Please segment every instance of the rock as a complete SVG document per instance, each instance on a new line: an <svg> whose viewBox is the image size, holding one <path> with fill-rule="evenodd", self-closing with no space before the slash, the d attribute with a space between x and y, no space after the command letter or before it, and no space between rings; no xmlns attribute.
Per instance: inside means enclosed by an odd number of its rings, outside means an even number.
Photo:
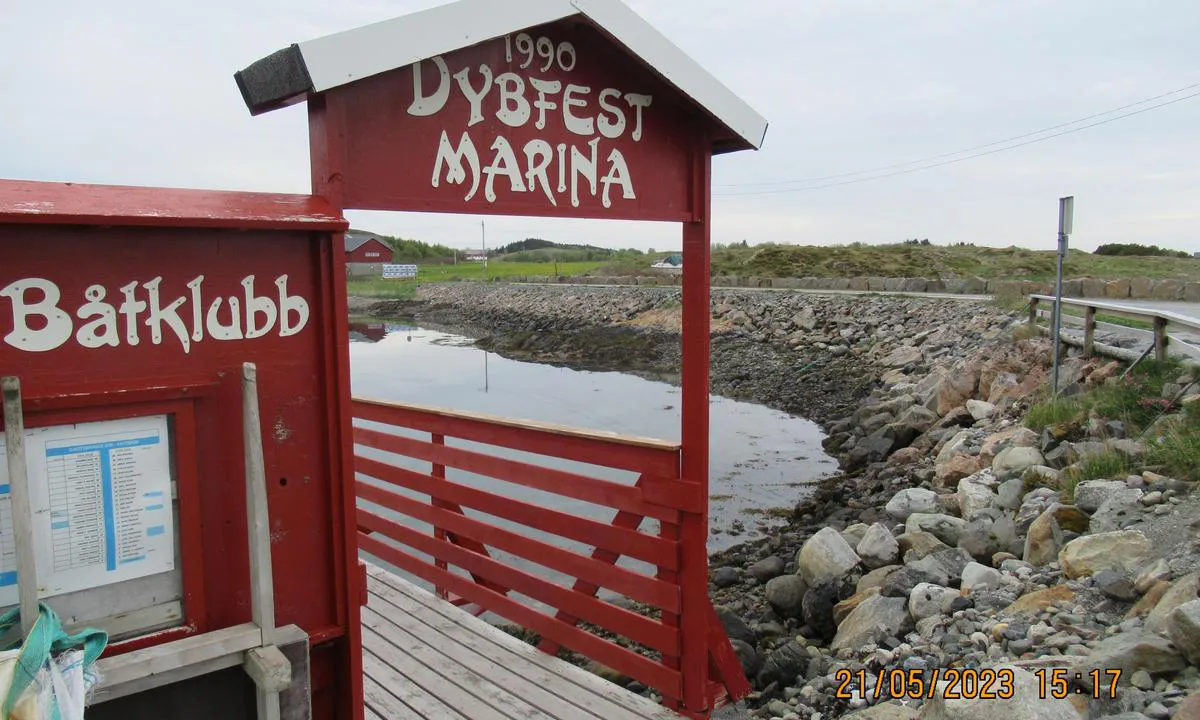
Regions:
<svg viewBox="0 0 1200 720"><path fill-rule="evenodd" d="M939 688L925 705L920 716L924 720L1080 720L1080 715L1069 701L1057 699L1040 699L1042 689L1041 680L1029 671L1010 665L996 666L1013 673L1013 695L1007 699L999 699L992 696L982 697L972 695L965 699L946 699L946 688L939 682Z"/></svg>
<svg viewBox="0 0 1200 720"><path fill-rule="evenodd" d="M909 346L900 346L895 349L882 360L882 364L886 367L891 368L896 368L903 367L907 365L916 365L921 363L924 359L920 348Z"/></svg>
<svg viewBox="0 0 1200 720"><path fill-rule="evenodd" d="M944 572L937 569L923 569L906 566L889 575L880 588L880 594L887 597L908 598L915 587L921 584L931 584L944 586L949 584L949 579Z"/></svg>
<svg viewBox="0 0 1200 720"><path fill-rule="evenodd" d="M944 487L961 479L972 475L982 469L986 462L979 456L961 454L952 456L945 461L937 464L935 470L935 478L938 485Z"/></svg>
<svg viewBox="0 0 1200 720"><path fill-rule="evenodd" d="M898 565L879 568L871 571L863 575L858 582L856 586L856 592L860 593L872 588L880 588L886 580L888 576L902 567Z"/></svg>
<svg viewBox="0 0 1200 720"><path fill-rule="evenodd" d="M1111 496L1128 490L1125 482L1109 480L1090 480L1078 483L1075 488L1074 499L1075 506L1086 513L1095 513Z"/></svg>
<svg viewBox="0 0 1200 720"><path fill-rule="evenodd" d="M1066 585L1055 585L1048 588L1025 594L1002 610L1001 614L1005 616L1018 615L1035 615L1046 610L1057 603L1065 603L1073 601L1076 593Z"/></svg>
<svg viewBox="0 0 1200 720"><path fill-rule="evenodd" d="M915 571L923 572L938 577L945 577L946 581L936 583L943 585L958 583L963 571L973 560L967 552L960 548L952 548L932 553L923 558L909 563L908 567Z"/></svg>
<svg viewBox="0 0 1200 720"><path fill-rule="evenodd" d="M997 478L1004 479L1011 477L1019 477L1028 467L1046 465L1046 459L1037 448L1012 446L997 454L992 463L992 470Z"/></svg>
<svg viewBox="0 0 1200 720"><path fill-rule="evenodd" d="M1022 504L1016 515L1015 522L1019 534L1024 534L1037 518L1054 504L1058 502L1058 495L1055 491L1048 488L1036 488L1024 496Z"/></svg>
<svg viewBox="0 0 1200 720"><path fill-rule="evenodd" d="M950 546L956 546L966 524L964 520L949 515L914 513L907 518L906 525L906 531L911 534L919 532L929 533L942 542Z"/></svg>
<svg viewBox="0 0 1200 720"><path fill-rule="evenodd" d="M1178 607L1197 598L1200 593L1200 571L1185 576L1172 583L1147 617L1145 625L1146 629L1155 632L1164 632L1166 628L1166 621L1169 615Z"/></svg>
<svg viewBox="0 0 1200 720"><path fill-rule="evenodd" d="M873 587L866 590L858 592L849 598L838 603L832 607L832 619L836 629L836 625L840 625L849 614L866 600L881 594L879 587Z"/></svg>
<svg viewBox="0 0 1200 720"><path fill-rule="evenodd" d="M874 523L867 531L863 538L856 547L856 552L866 567L870 569L874 569L892 564L899 556L899 545L887 527L879 523Z"/></svg>
<svg viewBox="0 0 1200 720"><path fill-rule="evenodd" d="M897 537L902 556L907 560L919 559L933 552L949 549L949 546L930 533L922 531L906 532Z"/></svg>
<svg viewBox="0 0 1200 720"><path fill-rule="evenodd" d="M993 415L997 406L989 402L978 400L968 400L966 403L966 408L974 420L979 421L988 419Z"/></svg>
<svg viewBox="0 0 1200 720"><path fill-rule="evenodd" d="M980 590L992 590L999 589L1001 585L1001 573L997 570L972 561L965 567L961 575L961 586L964 591L969 592Z"/></svg>
<svg viewBox="0 0 1200 720"><path fill-rule="evenodd" d="M958 545L978 560L983 561L989 560L998 553L1005 552L1012 547L1016 539L1015 527L1009 516L1003 516L993 521L987 514L979 513L966 526L961 536Z"/></svg>
<svg viewBox="0 0 1200 720"><path fill-rule="evenodd" d="M724 628L728 637L732 639L737 639L752 645L757 641L756 634L739 614L725 606L716 605L714 609Z"/></svg>
<svg viewBox="0 0 1200 720"><path fill-rule="evenodd" d="M1062 472L1046 465L1036 465L1028 468L1021 474L1021 479L1025 487L1040 486L1054 488L1061 488L1061 478Z"/></svg>
<svg viewBox="0 0 1200 720"><path fill-rule="evenodd" d="M1106 533L1121 530L1140 520L1142 516L1140 500L1143 494L1141 490L1126 487L1119 491L1111 493L1091 517L1090 526L1093 532Z"/></svg>
<svg viewBox="0 0 1200 720"><path fill-rule="evenodd" d="M1171 583L1164 581L1158 581L1146 590L1140 600L1130 609L1126 615L1126 619L1147 616L1152 612L1171 588Z"/></svg>
<svg viewBox="0 0 1200 720"><path fill-rule="evenodd" d="M1056 560L1062 547L1062 531L1067 530L1077 533L1087 532L1089 519L1075 507L1054 504L1035 520L1028 529L1023 556L1024 561L1036 566L1043 566Z"/></svg>
<svg viewBox="0 0 1200 720"><path fill-rule="evenodd" d="M762 664L757 676L757 680L760 687L768 685L774 682L779 682L785 685L792 685L796 680L796 676L806 674L810 659L806 646L793 640L766 654L762 660Z"/></svg>
<svg viewBox="0 0 1200 720"><path fill-rule="evenodd" d="M1103 570L1093 575L1093 585L1107 597L1124 602L1130 602L1136 600L1139 595L1129 574L1123 571L1111 570Z"/></svg>
<svg viewBox="0 0 1200 720"><path fill-rule="evenodd" d="M797 575L782 575L767 582L765 589L765 596L767 601L778 616L782 618L800 618L802 614L802 605L807 586L803 579Z"/></svg>
<svg viewBox="0 0 1200 720"><path fill-rule="evenodd" d="M890 499L885 507L885 511L892 517L900 521L904 521L914 513L934 514L940 512L941 508L938 499L937 494L930 490L922 488L907 488L898 492Z"/></svg>
<svg viewBox="0 0 1200 720"><path fill-rule="evenodd" d="M959 366L945 373L940 382L937 389L937 413L943 416L955 408L964 404L967 399L974 397L979 385L980 369L978 362L970 362Z"/></svg>
<svg viewBox="0 0 1200 720"><path fill-rule="evenodd" d="M834 616L834 606L838 603L839 599L837 588L835 584L831 582L809 589L805 594L803 601L803 617L805 622L817 637L824 643L828 643L836 634L836 624Z"/></svg>
<svg viewBox="0 0 1200 720"><path fill-rule="evenodd" d="M741 579L741 573L739 569L734 567L726 566L717 568L712 571L712 581L715 586L719 588L726 588L738 583Z"/></svg>
<svg viewBox="0 0 1200 720"><path fill-rule="evenodd" d="M1200 691L1194 691L1176 707L1174 720L1200 720Z"/></svg>
<svg viewBox="0 0 1200 720"><path fill-rule="evenodd" d="M1071 444L1065 442L1044 453L1045 465L1055 469L1061 470L1070 464L1072 451Z"/></svg>
<svg viewBox="0 0 1200 720"><path fill-rule="evenodd" d="M998 506L1007 510L1014 511L1018 510L1021 506L1024 493L1025 482L1023 478L1012 478L1001 483L998 488L997 497Z"/></svg>
<svg viewBox="0 0 1200 720"><path fill-rule="evenodd" d="M839 579L859 565L859 559L853 550L835 529L825 527L808 539L797 554L797 562L798 572L808 586L814 586Z"/></svg>
<svg viewBox="0 0 1200 720"><path fill-rule="evenodd" d="M786 562L783 558L776 556L770 556L756 562L749 568L749 572L760 584L764 584L770 580L783 574L786 567Z"/></svg>
<svg viewBox="0 0 1200 720"><path fill-rule="evenodd" d="M955 590L928 583L920 583L913 588L909 596L908 609L911 616L916 621L949 613L951 604L961 594Z"/></svg>
<svg viewBox="0 0 1200 720"><path fill-rule="evenodd" d="M892 430L896 447L903 447L912 443L914 439L931 428L938 420L938 416L926 408L919 405L914 405L903 412L897 420L888 426Z"/></svg>
<svg viewBox="0 0 1200 720"><path fill-rule="evenodd" d="M744 673L748 677L754 677L758 672L761 666L761 661L754 647L748 643L741 640L731 639L730 642L734 651L738 657Z"/></svg>
<svg viewBox="0 0 1200 720"><path fill-rule="evenodd" d="M845 465L847 470L860 468L872 462L879 462L885 460L897 446L895 435L890 425L876 431L870 435L860 439L846 457Z"/></svg>
<svg viewBox="0 0 1200 720"><path fill-rule="evenodd" d="M1104 639L1093 648L1090 653L1071 668L1071 673L1086 673L1096 670L1103 672L1110 670L1121 670L1122 675L1130 676L1135 672L1143 670L1152 675L1175 672L1184 668L1187 663L1169 640L1145 630L1135 632L1119 633Z"/></svg>
<svg viewBox="0 0 1200 720"><path fill-rule="evenodd" d="M810 307L806 307L800 312L796 314L792 317L792 321L795 326L803 330L811 332L817 327L817 319L814 310Z"/></svg>
<svg viewBox="0 0 1200 720"><path fill-rule="evenodd" d="M858 650L869 644L877 644L888 637L901 637L913 629L914 625L907 608L907 597L885 597L881 595L865 599L839 626L836 635L829 649L835 653L844 648Z"/></svg>
<svg viewBox="0 0 1200 720"><path fill-rule="evenodd" d="M1071 579L1091 575L1105 569L1118 569L1132 572L1139 571L1147 561L1151 553L1151 546L1145 535L1138 531L1119 531L1082 536L1071 541L1059 552L1059 562L1065 575Z"/></svg>
<svg viewBox="0 0 1200 720"><path fill-rule="evenodd" d="M1154 585L1160 581L1169 580L1171 576L1171 572L1166 560L1160 558L1146 568L1135 578L1134 583L1136 590L1140 593L1145 593Z"/></svg>
<svg viewBox="0 0 1200 720"><path fill-rule="evenodd" d="M869 526L863 523L855 523L839 533L847 544L854 548L862 540L868 530Z"/></svg>
<svg viewBox="0 0 1200 720"><path fill-rule="evenodd" d="M970 520L979 512L997 505L998 499L989 486L980 482L975 481L970 477L959 480L957 494L960 510L960 515L963 520Z"/></svg>
<svg viewBox="0 0 1200 720"><path fill-rule="evenodd" d="M1200 666L1200 599L1190 601L1178 607L1168 615L1166 622L1167 633L1177 649L1193 664Z"/></svg>
<svg viewBox="0 0 1200 720"><path fill-rule="evenodd" d="M916 708L899 704L898 702L888 702L853 712L843 716L844 720L918 720L919 712Z"/></svg>

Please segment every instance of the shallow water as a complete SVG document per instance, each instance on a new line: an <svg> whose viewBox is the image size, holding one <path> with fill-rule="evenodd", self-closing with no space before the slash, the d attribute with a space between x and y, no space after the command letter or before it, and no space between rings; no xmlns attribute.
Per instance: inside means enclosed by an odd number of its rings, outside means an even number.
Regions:
<svg viewBox="0 0 1200 720"><path fill-rule="evenodd" d="M673 386L618 372L592 372L512 360L473 347L469 338L390 321L351 322L351 382L354 395L519 418L629 435L679 440L681 390ZM812 483L836 471L836 462L821 450L822 431L815 423L758 405L714 396L711 400L710 553L762 534L778 523L766 510L791 507L811 491ZM451 469L447 472L449 479L589 518L611 522L614 510ZM635 474L447 439L449 444L620 482L634 483ZM429 464L365 450L361 451L421 472L429 472ZM550 540L549 536L488 516L488 523L520 529L523 534ZM555 537L554 544L586 552L585 547ZM406 519L416 529L427 532L429 527ZM654 524L648 521L643 529L655 531ZM554 575L539 568L539 574Z"/></svg>

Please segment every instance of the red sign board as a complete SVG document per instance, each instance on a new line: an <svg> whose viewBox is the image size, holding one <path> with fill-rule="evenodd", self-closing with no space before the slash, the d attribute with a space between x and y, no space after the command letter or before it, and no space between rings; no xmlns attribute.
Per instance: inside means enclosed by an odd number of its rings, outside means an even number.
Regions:
<svg viewBox="0 0 1200 720"><path fill-rule="evenodd" d="M525 215L680 220L688 216L692 139L698 126L680 95L586 23L559 22L503 37L333 89L328 94L331 109L340 104L344 113L344 157L333 165L353 170L343 176L343 207Z"/></svg>

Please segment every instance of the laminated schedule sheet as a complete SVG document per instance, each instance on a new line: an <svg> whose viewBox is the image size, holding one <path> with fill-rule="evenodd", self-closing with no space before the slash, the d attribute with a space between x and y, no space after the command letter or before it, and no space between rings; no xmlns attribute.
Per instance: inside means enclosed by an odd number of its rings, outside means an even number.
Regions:
<svg viewBox="0 0 1200 720"><path fill-rule="evenodd" d="M26 432L26 448L33 520L33 541L37 563L39 596L47 597L170 571L175 567L169 438L166 415L133 419L31 429ZM17 601L13 538L6 468L0 476L0 593L0 605Z"/></svg>

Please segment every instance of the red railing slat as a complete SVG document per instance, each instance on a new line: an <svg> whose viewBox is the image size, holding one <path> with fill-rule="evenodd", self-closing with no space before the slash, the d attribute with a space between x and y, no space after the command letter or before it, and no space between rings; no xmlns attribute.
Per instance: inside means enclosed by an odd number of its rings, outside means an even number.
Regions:
<svg viewBox="0 0 1200 720"><path fill-rule="evenodd" d="M486 607L491 611L581 653L590 658L672 697L680 697L682 690L682 678L678 672L670 670L653 660L621 647L578 628L564 624L549 616L455 574L441 570L371 536L359 534L359 542L362 549L407 572Z"/></svg>
<svg viewBox="0 0 1200 720"><path fill-rule="evenodd" d="M512 553L530 561L575 577L587 580L631 598L671 612L677 612L680 606L679 589L670 583L598 561L592 558L502 529L478 520L439 509L392 491L357 481L357 494L359 498L413 518L474 539L486 545Z"/></svg>
<svg viewBox="0 0 1200 720"><path fill-rule="evenodd" d="M679 642L678 632L664 627L658 621L558 585L524 571L504 565L492 559L432 538L417 532L398 523L360 508L357 512L359 525L380 533L385 537L437 558L450 562L480 577L490 579L496 584L560 609L564 608L587 621L654 649L674 654L678 652Z"/></svg>
<svg viewBox="0 0 1200 720"><path fill-rule="evenodd" d="M373 448L529 487L620 510L624 510L671 522L678 522L680 515L678 509L647 502L643 497L644 491L636 487L508 459L501 458L461 448L456 448L360 427L354 427L354 442ZM668 481L660 481L659 486L666 486Z"/></svg>
<svg viewBox="0 0 1200 720"><path fill-rule="evenodd" d="M607 467L647 473L657 477L678 478L680 469L679 448L677 443L631 439L564 428L553 428L543 424L477 416L440 409L414 407L374 400L354 399L353 412L357 418L519 450Z"/></svg>
<svg viewBox="0 0 1200 720"><path fill-rule="evenodd" d="M363 474L440 500L474 508L483 512L586 544L611 550L662 567L678 570L677 544L653 536L506 497L451 481L369 459L356 457L356 471Z"/></svg>

